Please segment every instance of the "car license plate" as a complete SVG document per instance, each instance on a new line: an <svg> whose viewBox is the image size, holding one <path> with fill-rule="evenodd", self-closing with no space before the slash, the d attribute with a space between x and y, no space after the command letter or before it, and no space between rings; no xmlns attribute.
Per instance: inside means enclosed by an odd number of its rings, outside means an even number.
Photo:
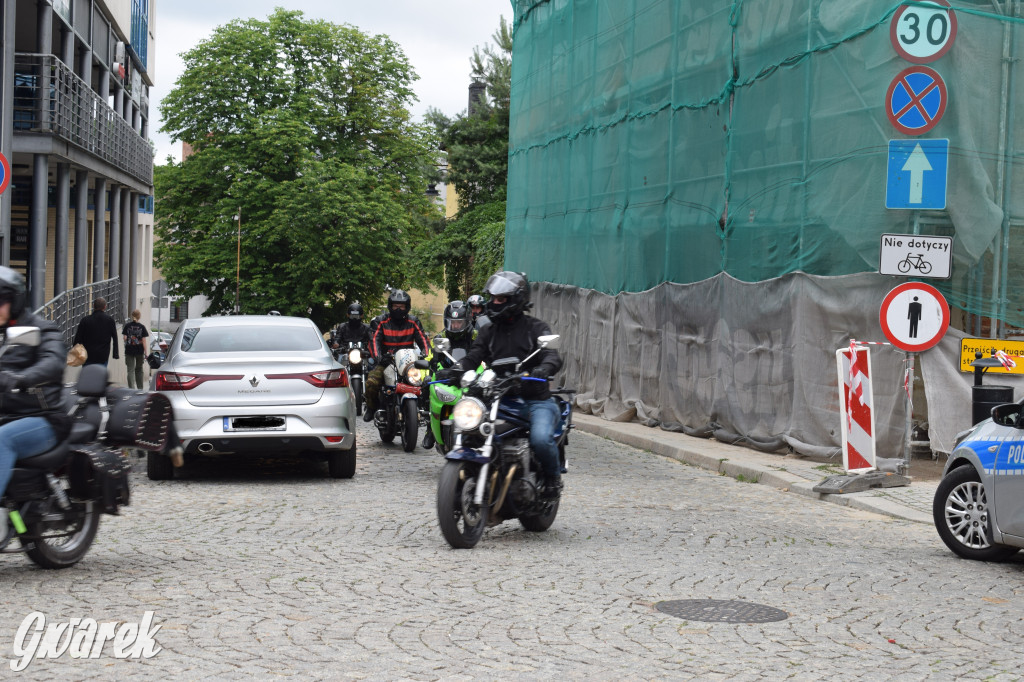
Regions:
<svg viewBox="0 0 1024 682"><path fill-rule="evenodd" d="M225 432L250 431L282 431L286 430L286 421L284 416L247 416L245 417L223 417L223 428Z"/></svg>

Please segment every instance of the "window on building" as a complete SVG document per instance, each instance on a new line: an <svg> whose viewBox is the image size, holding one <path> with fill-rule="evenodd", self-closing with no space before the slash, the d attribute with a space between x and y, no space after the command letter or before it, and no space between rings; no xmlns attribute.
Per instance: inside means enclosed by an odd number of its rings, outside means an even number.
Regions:
<svg viewBox="0 0 1024 682"><path fill-rule="evenodd" d="M148 0L132 0L131 38L130 39L132 48L138 57L144 69L148 69L148 24L149 4Z"/></svg>
<svg viewBox="0 0 1024 682"><path fill-rule="evenodd" d="M176 301L172 303L170 311L170 322L180 322L186 320L188 317L188 305L187 301Z"/></svg>

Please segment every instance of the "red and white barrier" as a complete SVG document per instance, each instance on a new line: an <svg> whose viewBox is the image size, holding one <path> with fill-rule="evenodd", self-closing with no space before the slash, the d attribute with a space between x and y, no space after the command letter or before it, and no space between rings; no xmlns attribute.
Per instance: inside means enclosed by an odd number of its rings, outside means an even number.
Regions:
<svg viewBox="0 0 1024 682"><path fill-rule="evenodd" d="M875 470L876 453L870 354L869 348L853 343L849 347L836 350L839 385L840 408L842 427L843 468L849 473L863 473Z"/></svg>

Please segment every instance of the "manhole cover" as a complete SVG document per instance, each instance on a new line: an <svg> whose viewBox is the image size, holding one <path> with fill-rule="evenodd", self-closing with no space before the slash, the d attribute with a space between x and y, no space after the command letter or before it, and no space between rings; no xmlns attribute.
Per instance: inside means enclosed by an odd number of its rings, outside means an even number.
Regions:
<svg viewBox="0 0 1024 682"><path fill-rule="evenodd" d="M669 615L683 619L707 622L749 623L764 623L784 620L789 617L786 612L776 608L742 601L705 599L703 600L677 600L660 602L655 605L658 610Z"/></svg>

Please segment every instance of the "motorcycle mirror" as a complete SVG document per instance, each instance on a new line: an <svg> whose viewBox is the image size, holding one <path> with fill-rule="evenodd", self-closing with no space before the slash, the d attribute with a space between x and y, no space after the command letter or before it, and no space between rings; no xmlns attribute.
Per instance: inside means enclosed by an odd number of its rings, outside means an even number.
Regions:
<svg viewBox="0 0 1024 682"><path fill-rule="evenodd" d="M419 359L414 362L414 367L421 369L429 369L430 365L429 361L423 359Z"/></svg>
<svg viewBox="0 0 1024 682"><path fill-rule="evenodd" d="M544 348L548 348L557 349L559 346L560 335L554 334L550 335L545 335L538 337L537 341L540 346Z"/></svg>
<svg viewBox="0 0 1024 682"><path fill-rule="evenodd" d="M450 352L451 348L451 342L448 338L439 336L434 338L434 346L437 351L442 352Z"/></svg>
<svg viewBox="0 0 1024 682"><path fill-rule="evenodd" d="M38 327L24 326L15 326L7 329L6 336L6 343L9 345L15 345L30 346L34 347L39 345L41 341L41 331Z"/></svg>

